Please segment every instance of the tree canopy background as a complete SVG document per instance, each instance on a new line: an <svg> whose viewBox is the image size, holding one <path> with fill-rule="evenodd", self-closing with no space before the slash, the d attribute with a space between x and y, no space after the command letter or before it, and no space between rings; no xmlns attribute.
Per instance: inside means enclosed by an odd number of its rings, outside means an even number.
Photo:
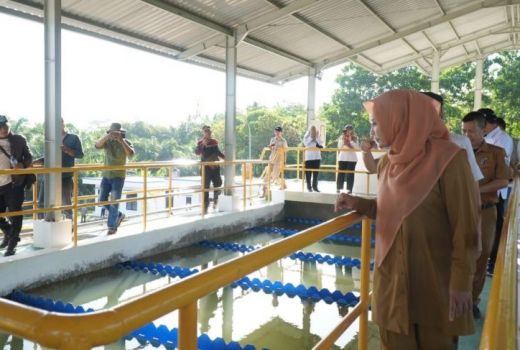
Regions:
<svg viewBox="0 0 520 350"><path fill-rule="evenodd" d="M361 103L391 89L407 88L425 91L430 90L430 78L414 67L408 67L383 75L376 75L358 66L348 63L336 79L338 86L330 102L326 103L318 113L319 118L327 123L327 146L336 147L338 138L344 125L353 124L359 137L369 135L368 116ZM140 121L124 125L128 139L135 145L136 155L132 158L132 162L149 161L166 161L174 159L198 159L194 152L197 140L202 136L201 127L206 124L211 125L215 136L220 142L221 149L224 150L224 115L217 115L212 118L206 117L189 117L186 121L175 127L158 126ZM306 108L302 105L280 105L270 108L253 103L244 111L237 114L236 121L237 159L248 159L248 145L250 140L252 158L257 160L263 147L267 145L273 134L274 127L282 126L289 146L301 146L306 126ZM507 132L515 138L520 138L520 51L507 51L489 57L485 62L484 67L482 107L489 107L495 110L498 116L504 118L508 125ZM460 121L465 114L473 109L475 63L468 63L443 70L440 79L440 89L445 101L444 111L446 122L452 132L460 132ZM84 164L103 164L104 152L94 148L95 141L105 133L108 125L100 126L78 131L70 121L65 120L68 131L79 135L83 144L85 157L77 163ZM30 124L27 119L22 117L11 121L13 131L26 137L35 157L43 156L44 134L43 124ZM335 164L334 153L324 154L324 163ZM182 175L194 175L199 172L196 168L182 169ZM289 155L289 162L294 163L296 155L293 153ZM156 175L165 175L164 172L156 171ZM248 126L251 131L251 141L248 135ZM288 178L295 175L287 173Z"/></svg>

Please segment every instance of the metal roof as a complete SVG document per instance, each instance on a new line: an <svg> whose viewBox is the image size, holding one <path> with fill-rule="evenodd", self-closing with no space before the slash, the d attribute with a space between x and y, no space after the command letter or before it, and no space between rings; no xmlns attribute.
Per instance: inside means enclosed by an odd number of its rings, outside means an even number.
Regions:
<svg viewBox="0 0 520 350"><path fill-rule="evenodd" d="M310 68L319 70L348 61L355 62L376 73L383 73L412 64L427 74L431 73L433 52L439 51L441 68L462 63L506 49L519 49L520 17L520 0L482 0L478 1L456 0L62 0L62 20L64 28L92 35L176 59L219 70L225 70L225 37L235 35L239 41L237 53L238 71L240 75L272 83L280 83L307 75ZM40 20L42 16L43 0L0 0L0 12Z"/></svg>

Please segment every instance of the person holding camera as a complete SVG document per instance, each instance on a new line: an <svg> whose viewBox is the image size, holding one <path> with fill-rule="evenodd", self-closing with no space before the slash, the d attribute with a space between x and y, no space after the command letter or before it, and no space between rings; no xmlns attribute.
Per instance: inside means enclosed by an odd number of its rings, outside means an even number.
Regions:
<svg viewBox="0 0 520 350"><path fill-rule="evenodd" d="M63 118L61 119L62 133L62 142L61 146L62 154L62 168L69 168L75 166L75 159L80 159L84 157L84 155L81 141L77 135L67 132L65 128L65 124ZM73 172L62 172L62 205L72 205L73 178ZM42 173L38 178L38 208L44 208L44 177ZM40 166L44 166L45 158L39 158L33 162L33 165ZM67 210L63 212L67 219L72 219L72 210ZM45 217L45 213L39 213L38 215L39 219L43 219Z"/></svg>
<svg viewBox="0 0 520 350"><path fill-rule="evenodd" d="M340 149L338 164L338 170L343 171L354 171L357 163L357 157L356 152L352 149L358 149L357 139L354 134L352 125L346 125L343 130L342 134L338 140L338 149ZM338 194L343 188L346 177L347 189L348 193L352 193L355 173L345 173L339 172L337 179L337 190Z"/></svg>
<svg viewBox="0 0 520 350"><path fill-rule="evenodd" d="M105 153L105 166L125 166L127 158L133 156L135 152L133 145L126 138L126 132L122 127L120 123L112 123L106 134L99 139L95 144L95 149L104 149ZM119 200L121 197L127 170L109 170L103 171L100 189L99 201L107 201L110 194L112 200ZM119 203L104 205L108 212L107 226L109 235L116 233L119 226L125 217L125 214L119 211Z"/></svg>
<svg viewBox="0 0 520 350"><path fill-rule="evenodd" d="M32 155L26 140L22 135L14 134L11 130L6 116L0 114L0 169L21 169L31 167L32 163ZM25 193L25 186L29 185L28 178L31 175L0 175L0 214L7 211L12 212L21 211ZM8 221L5 217L0 218L0 229L5 234L0 248L8 247L3 256L10 256L15 254L17 245L20 239L19 235L22 227L23 215L10 216Z"/></svg>
<svg viewBox="0 0 520 350"><path fill-rule="evenodd" d="M212 129L207 125L202 126L203 136L197 143L197 146L195 150L195 154L201 156L201 162L216 162L220 159L225 160L225 155L220 150L216 139L212 138ZM206 165L204 169L205 173L204 184L204 189L209 189L212 182L214 188L218 188L222 186L222 179L220 175L220 165ZM207 213L209 205L209 191L204 191L204 213ZM214 190L213 199L213 208L217 209L218 200L221 190Z"/></svg>
<svg viewBox="0 0 520 350"><path fill-rule="evenodd" d="M306 148L323 148L322 141L319 135L319 132L314 125L309 128L304 137L303 143ZM305 150L305 169L320 169L321 154L321 150L312 149L310 150ZM320 192L318 189L318 171L310 171L306 170L305 174L308 192ZM312 186L311 183L311 177L312 179Z"/></svg>

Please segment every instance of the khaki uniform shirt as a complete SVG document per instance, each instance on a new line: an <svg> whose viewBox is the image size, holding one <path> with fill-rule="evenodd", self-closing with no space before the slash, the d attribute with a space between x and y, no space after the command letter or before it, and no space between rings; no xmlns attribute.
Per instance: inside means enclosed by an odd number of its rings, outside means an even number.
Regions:
<svg viewBox="0 0 520 350"><path fill-rule="evenodd" d="M393 244L380 266L375 269L372 304L373 318L378 325L384 329L403 334L409 334L412 324L435 328L446 335L465 335L474 333L473 314L469 312L452 322L448 320L449 302L449 289L471 292L478 248L478 216L473 176L464 152L458 152L451 161L424 201L408 216L404 219ZM377 210L376 200L360 199L359 205L356 209L362 214L375 218ZM389 163L385 155L378 164L378 173Z"/></svg>
<svg viewBox="0 0 520 350"><path fill-rule="evenodd" d="M509 180L509 168L506 162L506 154L503 148L489 144L484 140L482 144L478 149L474 150L478 165L485 177L478 182L480 186L497 179L502 179ZM481 193L481 199L482 205L498 203L498 195L496 191L491 192Z"/></svg>

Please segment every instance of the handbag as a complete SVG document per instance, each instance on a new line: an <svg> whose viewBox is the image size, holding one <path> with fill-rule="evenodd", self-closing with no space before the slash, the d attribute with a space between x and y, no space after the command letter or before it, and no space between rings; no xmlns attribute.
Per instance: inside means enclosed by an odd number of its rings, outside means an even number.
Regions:
<svg viewBox="0 0 520 350"><path fill-rule="evenodd" d="M26 174L22 175L16 175L12 176L14 185L19 185L23 184L26 189L30 188L36 181L36 175L34 174ZM14 169L18 163L18 161L11 155L1 146L0 145L0 150L9 160L11 165L11 169ZM23 176L23 181L20 181Z"/></svg>

